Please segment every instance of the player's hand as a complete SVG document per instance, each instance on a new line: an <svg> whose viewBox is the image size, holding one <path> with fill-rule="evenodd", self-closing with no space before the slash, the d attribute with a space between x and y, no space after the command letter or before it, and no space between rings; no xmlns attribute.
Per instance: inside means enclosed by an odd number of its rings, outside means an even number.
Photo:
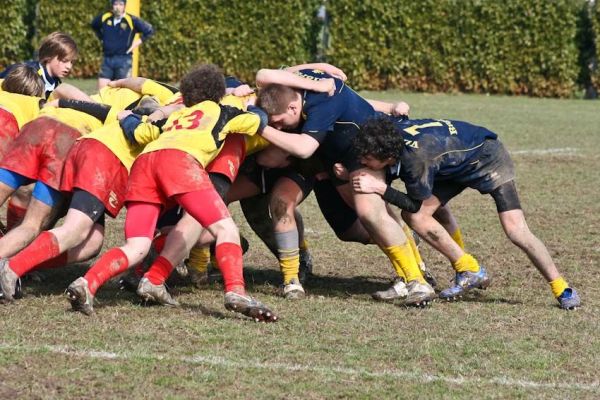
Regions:
<svg viewBox="0 0 600 400"><path fill-rule="evenodd" d="M120 121L124 119L128 116L132 114L132 111L130 110L123 110L125 111L120 111L117 115L118 120Z"/></svg>
<svg viewBox="0 0 600 400"><path fill-rule="evenodd" d="M366 193L364 194L373 193L381 194L384 192L387 185L385 183L371 175L363 172L356 176L352 177L352 185L355 192L360 193Z"/></svg>
<svg viewBox="0 0 600 400"><path fill-rule="evenodd" d="M115 88L122 87L123 87L123 80L124 82L126 78L124 79L120 79L108 82L107 86Z"/></svg>
<svg viewBox="0 0 600 400"><path fill-rule="evenodd" d="M254 93L254 89L252 89L249 85L245 84L237 87L233 89L232 94L235 96L239 97L243 97L251 94Z"/></svg>
<svg viewBox="0 0 600 400"><path fill-rule="evenodd" d="M315 82L316 86L316 90L315 91L328 94L328 96L333 96L335 93L336 89L335 80L332 78L327 78Z"/></svg>
<svg viewBox="0 0 600 400"><path fill-rule="evenodd" d="M349 178L349 174L347 169L340 163L336 163L335 165L334 163L333 170L335 175L338 179L347 181Z"/></svg>
<svg viewBox="0 0 600 400"><path fill-rule="evenodd" d="M347 77L345 73L339 68L332 65L330 65L330 67L329 74L343 81L347 81Z"/></svg>
<svg viewBox="0 0 600 400"><path fill-rule="evenodd" d="M49 101L47 101L43 106L44 108L49 107L59 107L59 100L57 99Z"/></svg>
<svg viewBox="0 0 600 400"><path fill-rule="evenodd" d="M394 103L392 106L391 113L392 115L397 117L402 116L407 116L409 115L410 107L406 102L400 101L401 102Z"/></svg>

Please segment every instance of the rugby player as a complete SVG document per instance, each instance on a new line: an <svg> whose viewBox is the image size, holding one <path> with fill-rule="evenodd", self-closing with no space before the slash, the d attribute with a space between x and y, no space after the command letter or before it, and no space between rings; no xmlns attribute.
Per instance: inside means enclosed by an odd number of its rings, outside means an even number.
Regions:
<svg viewBox="0 0 600 400"><path fill-rule="evenodd" d="M265 130L262 137L294 156L305 159L315 154L325 167L326 175L333 174L333 165L340 161L354 174L361 172L370 173L384 178L381 172L365 170L351 149L351 136L336 133L333 127L358 124L377 114L373 106L351 89L340 79L335 78L336 88L332 96L308 91L299 91L283 85L269 84L260 90L257 104L268 112L270 125L278 129L298 130L302 133L289 133L278 130ZM415 255L416 247L411 245L399 219L386 206L378 195L354 193L348 182L340 182L336 187L328 192L329 196L341 197L356 213L359 219L348 225L345 219L332 226L340 238L365 243L375 241L389 258L398 276L403 278L393 286L393 298L402 298L406 305L425 305L435 298L435 292L424 278ZM294 206L292 186L285 191L285 198L273 200L292 206L277 207L274 218L289 227L293 226L294 216L292 212ZM270 83L274 74L290 73L288 71L262 70L257 73L257 84ZM293 71L312 80L333 78L320 70L312 70ZM286 240L281 244L298 243L293 237L294 229L284 232ZM325 217L331 223L338 219ZM283 248L290 253L297 249Z"/></svg>
<svg viewBox="0 0 600 400"><path fill-rule="evenodd" d="M266 117L217 104L225 94L225 79L215 65L203 65L194 69L182 79L180 88L185 107L171 115L164 126L160 137L148 145L132 166L125 203L127 208L125 227L126 244L121 247L110 249L94 264L84 277L79 278L68 286L67 295L74 310L89 314L93 313L93 299L99 287L110 278L126 271L130 267L140 262L150 249L157 220L161 211L178 203L216 238L216 255L223 275L225 286L225 307L248 316L258 321L273 322L278 318L271 310L258 301L247 295L242 272L242 252L239 242L239 232L226 207L211 182L204 167L215 157L229 133L254 135L266 126ZM157 130L156 126L143 122L132 114L120 122L127 135L136 135L138 130ZM164 275L169 275L174 266L160 260Z"/></svg>
<svg viewBox="0 0 600 400"><path fill-rule="evenodd" d="M454 285L442 291L439 296L443 299L452 300L475 288L486 288L491 281L486 270L472 255L465 252L433 216L436 210L467 188L473 188L484 194L489 194L494 199L501 225L508 238L525 253L549 284L553 294L562 309L574 309L582 304L576 290L569 286L559 272L546 247L528 228L516 189L514 166L509 154L493 132L485 128L460 121L433 119L423 119L415 120L380 117L367 122L361 126L354 142L355 149L362 163L373 170L381 170L391 166L399 175L406 185L407 195L375 180L367 174L355 175L352 180L353 188L360 193L378 194L383 199L404 209L402 213L404 220L424 239L447 258L456 272Z"/></svg>

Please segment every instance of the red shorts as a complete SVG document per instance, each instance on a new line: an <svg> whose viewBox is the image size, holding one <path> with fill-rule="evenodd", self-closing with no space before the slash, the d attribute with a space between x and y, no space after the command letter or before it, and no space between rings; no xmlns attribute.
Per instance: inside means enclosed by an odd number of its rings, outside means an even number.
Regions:
<svg viewBox="0 0 600 400"><path fill-rule="evenodd" d="M239 171L240 166L245 157L246 149L246 144L244 135L240 134L229 134L226 138L222 148L214 160L206 166L206 171L210 173L218 173L226 176L232 184Z"/></svg>
<svg viewBox="0 0 600 400"><path fill-rule="evenodd" d="M19 132L18 124L16 119L13 114L6 110L0 107L0 161L4 156L6 151L9 145L17 136Z"/></svg>
<svg viewBox="0 0 600 400"><path fill-rule="evenodd" d="M0 162L0 167L19 174L36 181L41 181L55 190L59 190L63 166L67 155L75 140L81 136L80 132L73 128L52 118L46 117L40 117L23 126L23 127L15 140L10 143L4 157Z"/></svg>
<svg viewBox="0 0 600 400"><path fill-rule="evenodd" d="M65 162L60 185L60 190L64 192L72 192L76 188L84 190L98 198L104 205L107 212L111 217L115 218L123 206L127 187L128 173L126 168L115 154L99 141L94 139L85 139L76 142L72 147Z"/></svg>
<svg viewBox="0 0 600 400"><path fill-rule="evenodd" d="M142 202L159 204L163 205L163 210L175 205L174 195L203 190L215 190L206 171L194 157L183 151L172 149L164 149L140 155L133 164L130 174L125 202Z"/></svg>

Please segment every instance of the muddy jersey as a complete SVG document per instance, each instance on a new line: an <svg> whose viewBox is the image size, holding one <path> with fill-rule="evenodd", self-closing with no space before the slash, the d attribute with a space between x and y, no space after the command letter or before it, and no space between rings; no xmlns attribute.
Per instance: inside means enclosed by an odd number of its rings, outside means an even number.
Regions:
<svg viewBox="0 0 600 400"><path fill-rule="evenodd" d="M211 101L205 101L195 105L179 110L170 115L163 128L160 137L146 146L143 153L151 152L164 149L175 149L183 151L193 156L202 166L206 166L217 155L223 144L224 140L228 134L243 134L251 136L261 132L266 124L266 116L262 116L252 112L246 112L234 107L222 105ZM140 124L135 131L137 137L139 129L153 130L160 129L151 124Z"/></svg>
<svg viewBox="0 0 600 400"><path fill-rule="evenodd" d="M460 121L436 119L396 119L396 123L404 140L405 147L399 158L399 164L391 169L399 172L400 178L404 181L408 195L415 199L423 200L431 196L435 181L454 180L458 178L476 179L480 172L478 166L480 162L480 150L487 139L496 140L498 135L485 128Z"/></svg>

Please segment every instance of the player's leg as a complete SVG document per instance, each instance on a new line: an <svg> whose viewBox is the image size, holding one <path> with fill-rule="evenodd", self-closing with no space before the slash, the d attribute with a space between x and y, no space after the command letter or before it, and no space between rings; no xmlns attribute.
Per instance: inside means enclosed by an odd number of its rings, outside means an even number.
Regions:
<svg viewBox="0 0 600 400"><path fill-rule="evenodd" d="M22 186L27 185L32 181L26 177L22 175L12 171L4 168L0 168L0 204L4 204L8 200L10 196L14 194L16 190ZM22 218L25 214L25 211L21 211L18 216ZM11 228L15 226L21 220L15 222ZM9 223L8 216L7 217L7 223Z"/></svg>
<svg viewBox="0 0 600 400"><path fill-rule="evenodd" d="M165 282L173 270L175 266L182 262L193 246L197 243L202 231L202 225L186 212L182 217L168 234L163 248L159 255L153 262L138 284L137 293L140 297L146 301L151 301L170 306L179 305L166 290Z"/></svg>
<svg viewBox="0 0 600 400"><path fill-rule="evenodd" d="M371 243L371 239L368 233L360 221L355 210L346 203L330 179L316 179L314 187L314 192L319 208L325 219L338 238L343 241L367 244Z"/></svg>
<svg viewBox="0 0 600 400"><path fill-rule="evenodd" d="M31 198L34 187L35 184L30 184L17 188L16 190L10 197L8 201L6 219L7 223L6 226L7 230L11 230L16 226L21 223L24 217Z"/></svg>
<svg viewBox="0 0 600 400"><path fill-rule="evenodd" d="M439 207L435 212L433 216L449 233L454 241L464 250L465 248L461 230L448 204L446 204Z"/></svg>
<svg viewBox="0 0 600 400"><path fill-rule="evenodd" d="M298 228L296 224L295 213L296 208L304 198L302 190L295 181L286 177L282 177L277 181L272 189L269 208L273 221L273 227L278 254L278 258L283 278L283 296L290 299L296 299L303 298L305 294L299 279L299 265L300 261L299 248L299 239Z"/></svg>
<svg viewBox="0 0 600 400"><path fill-rule="evenodd" d="M513 180L495 189L491 194L495 201L497 207L499 218L505 233L512 243L519 247L528 257L534 265L550 285L553 294L558 301L561 308L568 309L572 309L580 306L580 300L576 291L568 285L567 281L560 274L551 256L543 242L531 232L526 222L525 217L520 205L517 191Z"/></svg>
<svg viewBox="0 0 600 400"><path fill-rule="evenodd" d="M12 256L21 250L30 243L40 234L42 230L48 228L56 219L62 204L62 196L60 192L47 185L42 182L37 182L34 189L32 198L30 202L24 219L20 225L8 232L5 236L0 239L0 257L7 258Z"/></svg>
<svg viewBox="0 0 600 400"><path fill-rule="evenodd" d="M59 267L71 262L77 262L84 261L96 255L102 246L104 226L100 226L94 230L94 221L87 215L76 209L70 208L64 222L60 227L47 231L42 232L34 241L13 256L7 259L2 259L0 271L0 286L6 300L12 300L13 294L11 288L15 288L16 280L38 267L45 269ZM71 248L76 251L70 253ZM92 235L95 230L96 234Z"/></svg>
<svg viewBox="0 0 600 400"><path fill-rule="evenodd" d="M273 322L277 320L277 316L266 306L246 294L243 274L242 251L240 245L239 232L224 203L215 191L209 189L180 194L175 196L176 201L193 217L215 237L216 241L215 249L217 261L223 276L225 295L225 308L241 313L258 321Z"/></svg>
<svg viewBox="0 0 600 400"><path fill-rule="evenodd" d="M407 297L404 304L413 305L419 305L427 303L435 298L435 293L433 289L425 280L420 270L412 248L402 228L388 212L385 202L379 195L352 193L357 214L373 240L389 258L398 275L404 278L407 284ZM371 174L381 180L385 180L384 173L380 171L372 171L365 168L352 172L352 175L363 173Z"/></svg>
<svg viewBox="0 0 600 400"><path fill-rule="evenodd" d="M74 310L90 316L93 312L93 300L99 288L110 279L126 271L130 266L134 266L142 261L150 249L157 220L162 206L156 203L130 202L127 206L127 213L125 223L125 230L126 242L123 246L110 249L99 258L91 267L84 276L71 283L67 289L66 294Z"/></svg>
<svg viewBox="0 0 600 400"><path fill-rule="evenodd" d="M103 88L108 85L108 84L112 79L114 74L113 69L114 69L112 65L111 58L104 56L103 59L98 77L98 92Z"/></svg>
<svg viewBox="0 0 600 400"><path fill-rule="evenodd" d="M484 267L479 265L478 261L471 255L465 252L452 238L448 231L432 216L442 203L435 195L423 201L420 210L416 213L403 212L402 217L410 226L414 230L426 241L433 247L445 256L451 263L456 272L455 284L451 287L440 292L440 298L451 300L460 296L465 292L474 288L484 288L488 286L490 282L487 272Z"/></svg>

